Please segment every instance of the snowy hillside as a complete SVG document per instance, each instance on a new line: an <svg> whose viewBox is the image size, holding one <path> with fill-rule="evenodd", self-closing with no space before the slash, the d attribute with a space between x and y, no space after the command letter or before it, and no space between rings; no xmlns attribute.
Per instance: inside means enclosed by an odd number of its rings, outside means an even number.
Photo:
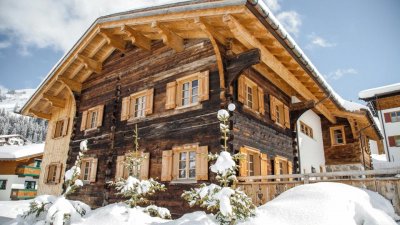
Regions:
<svg viewBox="0 0 400 225"><path fill-rule="evenodd" d="M0 89L0 109L5 108L8 112L12 112L17 109L18 110L24 105L33 93L34 93L35 89L26 89L14 90Z"/></svg>

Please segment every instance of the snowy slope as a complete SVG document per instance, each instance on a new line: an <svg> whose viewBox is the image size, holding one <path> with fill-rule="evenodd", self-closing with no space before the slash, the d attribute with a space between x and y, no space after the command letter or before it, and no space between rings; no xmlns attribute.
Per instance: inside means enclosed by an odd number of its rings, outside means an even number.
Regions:
<svg viewBox="0 0 400 225"><path fill-rule="evenodd" d="M9 92L9 90L3 89L1 89L0 96L0 109L4 108L8 111L11 112L16 108L19 110L28 100L33 93L34 93L35 89L23 89L15 90L15 93Z"/></svg>

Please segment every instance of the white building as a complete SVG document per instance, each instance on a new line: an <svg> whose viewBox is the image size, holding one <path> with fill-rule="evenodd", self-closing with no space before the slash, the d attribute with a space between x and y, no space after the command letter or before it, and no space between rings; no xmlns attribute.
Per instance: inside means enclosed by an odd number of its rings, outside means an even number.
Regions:
<svg viewBox="0 0 400 225"><path fill-rule="evenodd" d="M22 146L18 145L0 146L0 201L9 200L29 199L35 197L38 184L38 180L40 172L40 166L44 149L44 144L31 144Z"/></svg>
<svg viewBox="0 0 400 225"><path fill-rule="evenodd" d="M359 94L360 99L367 101L371 109L379 118L381 124L382 132L385 138L383 142L384 148L387 158L389 162L400 162L400 83L390 85L381 87L379 87L362 91Z"/></svg>

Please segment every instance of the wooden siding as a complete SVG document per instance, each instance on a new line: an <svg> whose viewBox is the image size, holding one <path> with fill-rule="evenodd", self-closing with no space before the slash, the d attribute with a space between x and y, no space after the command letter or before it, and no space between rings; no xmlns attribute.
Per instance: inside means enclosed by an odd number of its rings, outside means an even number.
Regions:
<svg viewBox="0 0 400 225"><path fill-rule="evenodd" d="M62 182L58 184L46 184L45 179L47 170L46 169L47 166L52 163L61 163L62 165L61 176L64 177L64 171L68 153L70 140L73 126L73 122L76 108L74 99L71 93L66 100L65 108L53 108L52 117L49 121L48 129L46 137L45 147L43 156L43 160L41 164L41 172L39 178L38 195L47 194L56 195L60 195L62 190ZM53 138L56 121L67 118L70 118L69 119L67 134L68 135L57 138Z"/></svg>

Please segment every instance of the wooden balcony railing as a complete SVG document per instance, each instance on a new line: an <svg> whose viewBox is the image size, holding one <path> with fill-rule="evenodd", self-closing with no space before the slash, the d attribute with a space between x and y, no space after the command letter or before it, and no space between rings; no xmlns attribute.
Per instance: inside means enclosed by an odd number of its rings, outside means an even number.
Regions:
<svg viewBox="0 0 400 225"><path fill-rule="evenodd" d="M39 177L40 173L40 167L24 166L19 166L16 171L16 174L20 176L26 176Z"/></svg>
<svg viewBox="0 0 400 225"><path fill-rule="evenodd" d="M11 196L10 196L12 200L30 199L35 198L37 194L37 190L27 189L12 189L11 192Z"/></svg>

